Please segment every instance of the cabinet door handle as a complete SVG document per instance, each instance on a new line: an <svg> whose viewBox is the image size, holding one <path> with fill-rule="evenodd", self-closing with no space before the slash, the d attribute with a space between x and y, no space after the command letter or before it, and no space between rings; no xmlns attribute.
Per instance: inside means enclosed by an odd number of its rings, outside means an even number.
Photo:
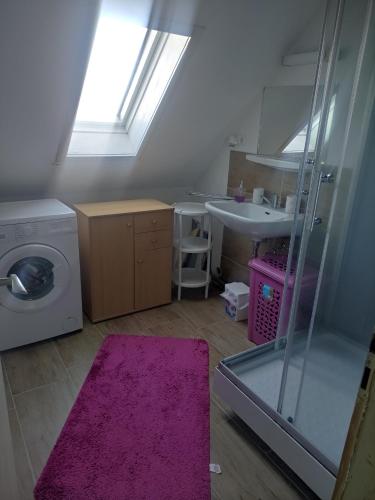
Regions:
<svg viewBox="0 0 375 500"><path fill-rule="evenodd" d="M128 228L132 227L132 224L131 223L127 223L127 227L130 227Z"/></svg>
<svg viewBox="0 0 375 500"><path fill-rule="evenodd" d="M320 217L316 217L316 214L318 206L319 200L320 190L323 183L327 183L332 184L334 181L334 174L332 173L328 173L326 174L320 173L317 190L315 196L314 204L313 209L313 213L310 227L310 231L312 232L314 228L315 225L319 224L323 221Z"/></svg>
<svg viewBox="0 0 375 500"><path fill-rule="evenodd" d="M313 222L314 225L318 225L322 223L322 218L320 217L314 217Z"/></svg>
<svg viewBox="0 0 375 500"><path fill-rule="evenodd" d="M138 259L137 262L138 264L142 264L143 263L143 259Z"/></svg>
<svg viewBox="0 0 375 500"><path fill-rule="evenodd" d="M152 238L151 243L155 244L159 241L157 239L153 239Z"/></svg>
<svg viewBox="0 0 375 500"><path fill-rule="evenodd" d="M152 222L152 224L157 224L157 220L155 219L153 219Z"/></svg>

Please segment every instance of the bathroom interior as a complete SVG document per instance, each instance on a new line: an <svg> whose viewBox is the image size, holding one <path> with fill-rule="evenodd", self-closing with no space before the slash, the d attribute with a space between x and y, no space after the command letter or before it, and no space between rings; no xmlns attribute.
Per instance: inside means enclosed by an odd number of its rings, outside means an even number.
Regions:
<svg viewBox="0 0 375 500"><path fill-rule="evenodd" d="M374 209L375 169L375 16L373 0L181 1L133 2L129 0L27 2L6 0L0 24L0 59L6 77L1 80L0 167L0 229L7 226L6 203L57 198L77 214L84 320L54 339L21 341L16 345L0 341L11 443L18 493L7 498L34 498L32 492L99 347L108 332L128 331L137 335L203 338L210 347L211 460L221 464L222 474L211 474L211 498L227 500L259 498L354 498L337 494L337 482L375 327ZM141 98L122 115L131 87L130 83L117 115L128 124L128 132L86 127L90 119L73 122L77 112L90 117L90 95L82 105L86 81L102 17L108 8L161 33L173 33L160 51L166 74L157 74L154 101ZM150 240L160 254L144 271L132 274L132 303L123 304L121 293L129 293L128 276L121 261L129 258L129 248L113 227L102 231L104 244L114 247L110 259L121 259L104 268L116 282L94 299L94 275L102 265L96 258L90 219L99 215L101 220L124 201L135 204L124 217L134 217L134 246L131 256L136 266L144 261L137 252L137 241L156 230L136 229L148 212L162 216L152 221L163 244ZM34 299L22 297L28 274L15 264L9 268L8 247L0 247L0 329L7 340L13 322L29 320L20 307L8 310L6 292L23 306ZM238 282L247 288L246 316L235 322L219 293Z"/></svg>

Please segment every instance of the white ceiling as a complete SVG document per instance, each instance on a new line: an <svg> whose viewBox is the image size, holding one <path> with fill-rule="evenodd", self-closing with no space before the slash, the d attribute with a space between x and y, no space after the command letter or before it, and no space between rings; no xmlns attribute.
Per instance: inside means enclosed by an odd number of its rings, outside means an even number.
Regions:
<svg viewBox="0 0 375 500"><path fill-rule="evenodd" d="M83 65L95 13L92 0L3 0L0 21L0 64L2 76L0 80L0 197L4 199L67 194L77 198L85 191L91 191L93 200L101 190L108 193L143 189L189 186L200 176L222 145L226 136L233 132L233 124L242 121L246 110L250 113L253 98L279 66L282 57L300 36L308 22L323 4L323 0L202 0L196 21L198 25L181 68L163 101L137 158L69 160L64 166L53 166L54 160L66 126L66 112L73 104L84 69Z"/></svg>

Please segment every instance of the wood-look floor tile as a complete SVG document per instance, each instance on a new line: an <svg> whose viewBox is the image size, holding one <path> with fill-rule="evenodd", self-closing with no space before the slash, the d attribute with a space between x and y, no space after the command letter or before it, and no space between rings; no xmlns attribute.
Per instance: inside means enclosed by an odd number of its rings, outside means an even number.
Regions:
<svg viewBox="0 0 375 500"><path fill-rule="evenodd" d="M226 315L225 319L220 321L220 323L224 323L228 325L230 330L232 331L237 330L238 334L240 338L248 340L248 325L247 321L234 321L228 317ZM252 346L254 346L253 342L252 344L251 342Z"/></svg>
<svg viewBox="0 0 375 500"><path fill-rule="evenodd" d="M202 336L197 328L193 326L191 322L190 322L184 318L179 317L179 318L166 322L159 324L154 325L149 328L150 332L155 336L175 337L182 338L201 338Z"/></svg>
<svg viewBox="0 0 375 500"><path fill-rule="evenodd" d="M208 342L209 348L209 361L210 379L210 383L211 389L212 391L213 385L213 374L215 369L223 358L223 357L222 353L217 350L212 344Z"/></svg>
<svg viewBox="0 0 375 500"><path fill-rule="evenodd" d="M66 419L70 409L74 401L75 391L70 381L56 382L19 394L14 397L16 410L18 414L23 433L29 453L35 477L38 477L48 458L50 452Z"/></svg>
<svg viewBox="0 0 375 500"><path fill-rule="evenodd" d="M154 308L136 313L133 316L140 324L143 328L149 328L157 324L161 324L170 321L176 320L180 318L180 316L176 310L175 311L174 303Z"/></svg>
<svg viewBox="0 0 375 500"><path fill-rule="evenodd" d="M65 366L69 367L74 364L81 363L86 364L91 364L98 350L103 342L103 337L93 324L91 327L86 329L82 332L70 334L56 339L55 344L64 362Z"/></svg>
<svg viewBox="0 0 375 500"><path fill-rule="evenodd" d="M221 353L223 357L229 356L254 347L254 344L247 339L246 332L241 326L229 320L219 321L209 326L201 328L200 330L204 338Z"/></svg>
<svg viewBox="0 0 375 500"><path fill-rule="evenodd" d="M220 313L218 310L217 301L207 300L182 300L179 302L175 302L173 305L176 312L189 321L197 328L209 325L219 320L220 318Z"/></svg>
<svg viewBox="0 0 375 500"><path fill-rule="evenodd" d="M33 500L33 492L34 480L27 456L25 445L21 433L15 410L9 410L9 419L11 431L14 456L17 480L18 491L20 500Z"/></svg>
<svg viewBox="0 0 375 500"><path fill-rule="evenodd" d="M75 393L76 398L89 372L91 367L91 363L77 363L72 365L67 368L74 385Z"/></svg>
<svg viewBox="0 0 375 500"><path fill-rule="evenodd" d="M134 333L136 334L143 333L148 336L150 327L179 319L181 316L174 309L173 304L169 305L163 306L117 318L98 323L96 323L102 334L106 335L112 333Z"/></svg>
<svg viewBox="0 0 375 500"><path fill-rule="evenodd" d="M77 395L86 376L90 369L94 359L104 339L96 325L87 324L82 332L64 336L59 338L55 341L57 350L60 354L63 361L75 386Z"/></svg>
<svg viewBox="0 0 375 500"><path fill-rule="evenodd" d="M97 327L100 331L103 336L110 334L125 334L148 335L149 333L148 329L144 327L144 326L139 319L135 314L131 314L126 316L104 321L96 324Z"/></svg>
<svg viewBox="0 0 375 500"><path fill-rule="evenodd" d="M282 475L278 474L274 467L267 458L251 441L250 434L246 435L246 431L240 432L227 416L214 403L211 408L211 462L220 464L223 474L211 476L212 497L219 500L234 500L238 499L249 500L255 499L270 500L280 499L287 500L295 500L301 498L300 494L294 489Z"/></svg>
<svg viewBox="0 0 375 500"><path fill-rule="evenodd" d="M12 394L16 394L53 382L67 380L68 374L57 351L52 340L47 342L37 343L30 346L8 351L3 354L4 363L6 370Z"/></svg>
<svg viewBox="0 0 375 500"><path fill-rule="evenodd" d="M12 410L14 407L13 400L6 372L3 360L1 360L1 364L3 372L3 377L5 388L6 397L7 405L8 410Z"/></svg>

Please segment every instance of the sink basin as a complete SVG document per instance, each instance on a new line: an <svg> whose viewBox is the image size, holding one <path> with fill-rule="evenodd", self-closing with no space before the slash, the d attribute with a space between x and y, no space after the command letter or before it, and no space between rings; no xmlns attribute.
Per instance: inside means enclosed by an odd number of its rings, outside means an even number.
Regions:
<svg viewBox="0 0 375 500"><path fill-rule="evenodd" d="M271 208L266 205L259 205L249 202L245 202L239 203L235 201L221 200L206 202L205 205L209 213L221 221L226 226L233 230L249 236L253 241L260 241L265 238L284 237L290 235L292 229L294 214L287 214L284 210Z"/></svg>

